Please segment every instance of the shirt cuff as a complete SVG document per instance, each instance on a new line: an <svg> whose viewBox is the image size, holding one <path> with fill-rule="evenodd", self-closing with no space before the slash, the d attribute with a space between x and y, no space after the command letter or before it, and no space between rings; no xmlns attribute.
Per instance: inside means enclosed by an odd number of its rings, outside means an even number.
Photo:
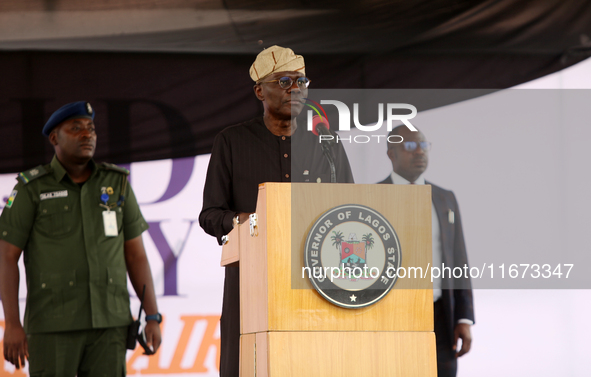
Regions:
<svg viewBox="0 0 591 377"><path fill-rule="evenodd" d="M234 227L233 220L236 216L239 213L235 212L227 212L224 216L223 223L223 227L226 235L232 231Z"/></svg>
<svg viewBox="0 0 591 377"><path fill-rule="evenodd" d="M124 235L124 240L127 241L135 238L141 235L145 231L150 227L145 220L142 218L133 223L124 225L123 229Z"/></svg>
<svg viewBox="0 0 591 377"><path fill-rule="evenodd" d="M473 325L474 323L475 322L469 319L460 319L456 322L459 324L464 324Z"/></svg>
<svg viewBox="0 0 591 377"><path fill-rule="evenodd" d="M222 221L222 230L223 234L219 234L216 236L219 245L223 245L222 237L225 235L229 234L233 229L233 219L238 213L231 211L226 211L223 216Z"/></svg>
<svg viewBox="0 0 591 377"><path fill-rule="evenodd" d="M1 239L23 250L28 241L28 234L22 232L14 228L2 223L0 226L0 239Z"/></svg>

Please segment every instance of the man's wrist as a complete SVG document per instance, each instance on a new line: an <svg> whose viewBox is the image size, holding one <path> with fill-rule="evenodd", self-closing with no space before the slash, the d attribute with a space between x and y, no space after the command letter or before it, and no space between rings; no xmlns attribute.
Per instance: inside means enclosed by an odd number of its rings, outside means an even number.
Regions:
<svg viewBox="0 0 591 377"><path fill-rule="evenodd" d="M16 319L18 320L5 320L4 322L6 327L22 327L22 325L20 321L20 319Z"/></svg>
<svg viewBox="0 0 591 377"><path fill-rule="evenodd" d="M457 324L466 324L470 325L470 326L474 324L474 321L473 321L469 319L459 319L457 322Z"/></svg>

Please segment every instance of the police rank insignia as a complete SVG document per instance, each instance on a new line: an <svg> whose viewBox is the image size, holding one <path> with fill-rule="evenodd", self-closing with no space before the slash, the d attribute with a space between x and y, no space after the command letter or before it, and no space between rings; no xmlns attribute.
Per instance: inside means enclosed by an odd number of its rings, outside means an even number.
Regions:
<svg viewBox="0 0 591 377"><path fill-rule="evenodd" d="M88 115L92 115L93 111L92 107L91 107L90 103L87 102L86 104L86 108L88 113Z"/></svg>
<svg viewBox="0 0 591 377"><path fill-rule="evenodd" d="M394 229L387 219L374 209L360 205L351 204L335 207L322 214L312 226L305 243L304 257L305 273L319 294L333 304L345 308L361 308L374 304L384 297L393 287L397 279L396 272L401 264L401 251L399 239Z"/></svg>
<svg viewBox="0 0 591 377"><path fill-rule="evenodd" d="M11 208L13 204L18 192L17 190L13 190L8 199L6 203L6 208Z"/></svg>

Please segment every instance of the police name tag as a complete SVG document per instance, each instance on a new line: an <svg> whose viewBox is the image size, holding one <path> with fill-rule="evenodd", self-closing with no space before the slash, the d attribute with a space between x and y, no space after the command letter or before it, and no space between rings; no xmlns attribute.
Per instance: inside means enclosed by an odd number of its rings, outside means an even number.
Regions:
<svg viewBox="0 0 591 377"><path fill-rule="evenodd" d="M118 236L118 230L117 226L116 213L113 211L103 211L103 219L105 232L105 236L110 237L114 237Z"/></svg>
<svg viewBox="0 0 591 377"><path fill-rule="evenodd" d="M63 190L59 191L45 193L41 193L40 196L40 200L44 200L48 199L59 198L68 197L68 191L66 190Z"/></svg>

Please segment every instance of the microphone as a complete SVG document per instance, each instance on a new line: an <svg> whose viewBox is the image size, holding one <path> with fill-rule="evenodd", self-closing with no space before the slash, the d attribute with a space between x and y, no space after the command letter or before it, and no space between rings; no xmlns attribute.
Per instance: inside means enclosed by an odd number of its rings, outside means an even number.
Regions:
<svg viewBox="0 0 591 377"><path fill-rule="evenodd" d="M334 146L335 142L334 139L334 135L329 132L330 125L327 118L322 119L317 115L315 115L312 120L312 130L313 134L319 136L321 141L323 145L327 145L330 147Z"/></svg>

